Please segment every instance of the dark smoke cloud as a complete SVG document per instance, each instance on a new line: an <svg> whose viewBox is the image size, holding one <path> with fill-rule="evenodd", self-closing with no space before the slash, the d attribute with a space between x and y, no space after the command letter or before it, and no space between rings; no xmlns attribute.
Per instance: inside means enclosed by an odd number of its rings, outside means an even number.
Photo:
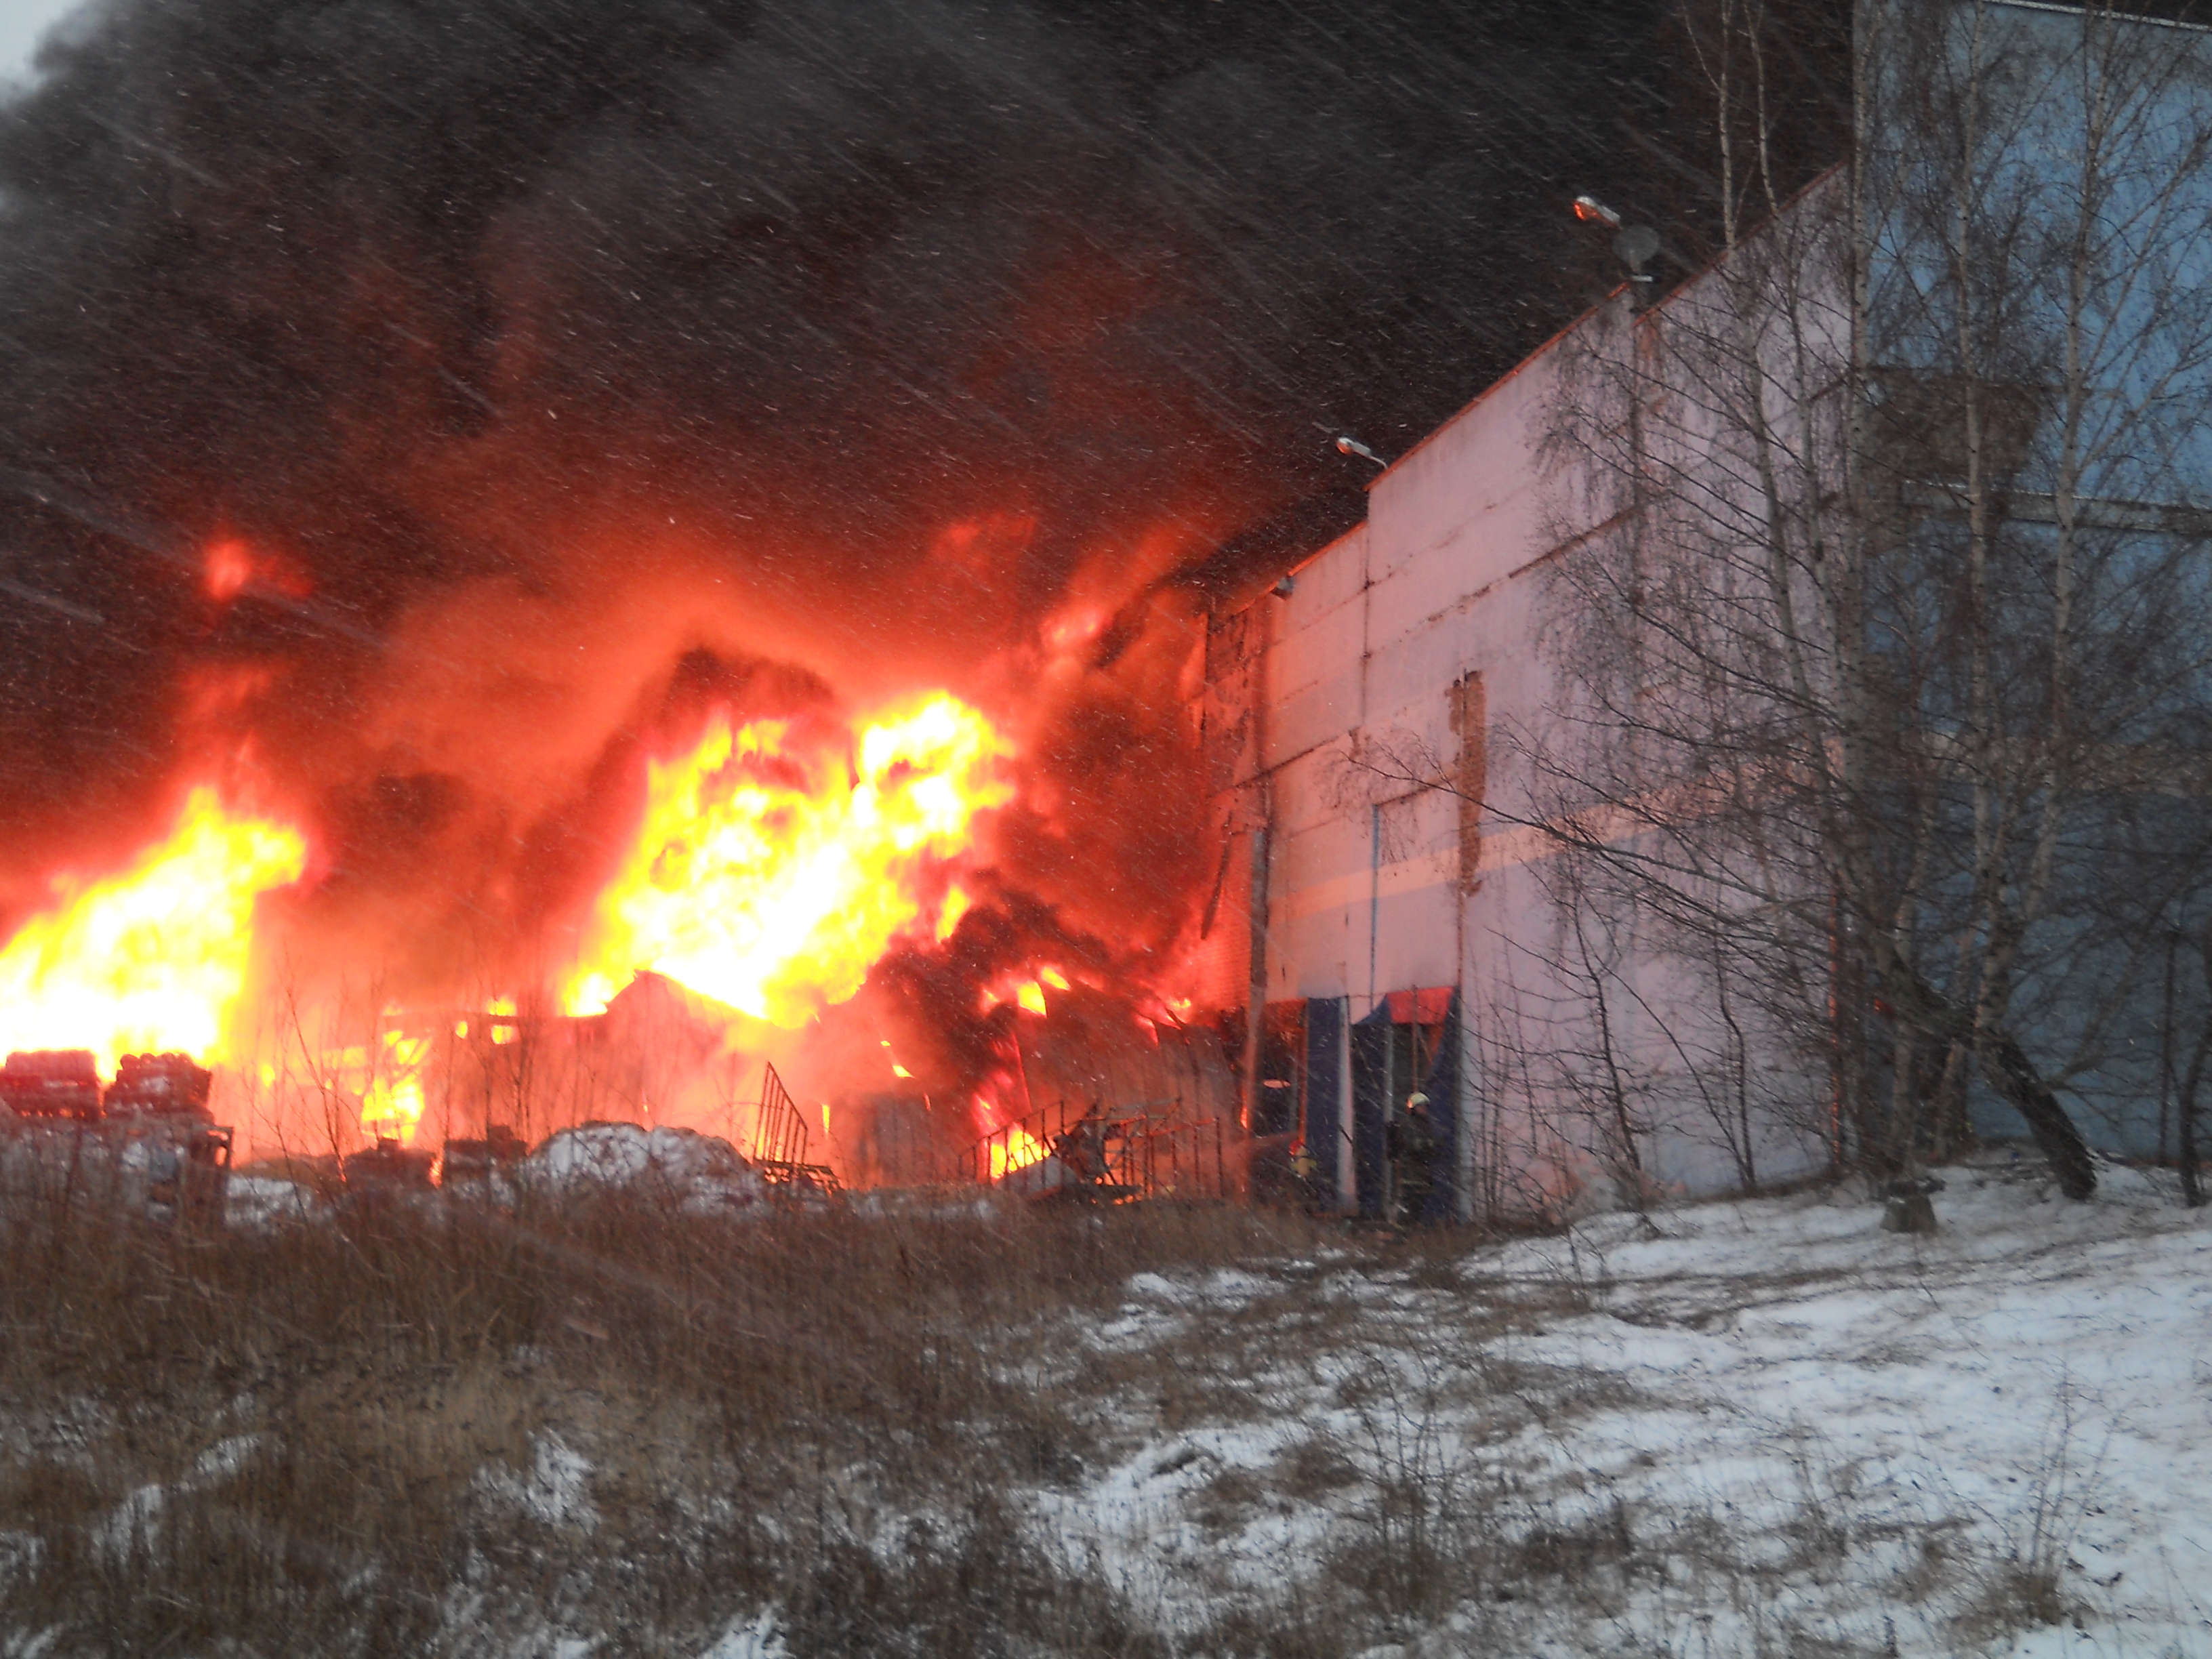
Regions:
<svg viewBox="0 0 2212 1659"><path fill-rule="evenodd" d="M1422 433L1563 320L1601 265L1561 205L1579 189L1632 189L1650 163L1619 137L1614 118L1667 118L1640 69L1657 36L1656 3L1310 6L1285 0L1115 3L815 0L758 4L603 0L139 0L46 57L44 81L0 118L0 842L26 860L131 834L173 772L195 710L306 793L363 881L398 883L439 847L481 888L487 848L560 839L593 762L485 783L468 758L410 729L393 685L480 675L494 704L560 680L546 640L589 623L645 568L668 593L605 695L546 692L586 750L635 724L689 650L886 685L1003 649L1077 599L1120 616L1088 684L1062 685L1032 738L1081 835L1018 825L1043 890L1074 893L1158 869L1170 818L1100 830L1129 777L1176 780L1159 701L1175 684L1174 652L1130 647L1137 633L1190 615L1146 587L1274 522L1313 538L1340 526L1361 475L1325 443L1342 428L1387 452ZM255 580L227 604L201 591L204 549L221 536L252 549ZM710 624L678 614L720 582Z"/></svg>

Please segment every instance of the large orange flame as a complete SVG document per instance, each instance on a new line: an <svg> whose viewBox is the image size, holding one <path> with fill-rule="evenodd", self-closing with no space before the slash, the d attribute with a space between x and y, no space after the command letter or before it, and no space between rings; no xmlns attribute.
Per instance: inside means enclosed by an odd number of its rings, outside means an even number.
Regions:
<svg viewBox="0 0 2212 1659"><path fill-rule="evenodd" d="M720 1003L789 1028L854 994L894 936L923 919L930 902L929 872L968 848L977 813L1003 805L1012 794L1002 770L1008 747L980 713L939 693L863 726L853 755L794 752L789 723L763 720L734 729L720 717L689 755L650 765L643 823L617 875L601 895L561 996L569 1013L599 1012L636 971L651 969Z"/></svg>
<svg viewBox="0 0 2212 1659"><path fill-rule="evenodd" d="M249 969L254 907L261 893L298 881L305 869L306 844L299 831L282 823L229 814L211 788L192 790L171 833L120 874L94 882L64 876L53 882L55 903L24 923L0 951L0 1048L89 1048L111 1075L119 1054L137 1052L185 1050L211 1064L222 1059L226 1027Z"/></svg>

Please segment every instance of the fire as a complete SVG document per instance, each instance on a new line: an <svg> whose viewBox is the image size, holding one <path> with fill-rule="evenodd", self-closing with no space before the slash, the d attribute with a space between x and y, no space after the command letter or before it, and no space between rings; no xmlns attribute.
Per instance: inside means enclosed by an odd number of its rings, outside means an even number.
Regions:
<svg viewBox="0 0 2212 1659"><path fill-rule="evenodd" d="M294 598L304 598L313 590L298 567L278 554L258 550L238 537L225 535L210 541L205 550L203 574L204 588L210 599L226 604L238 598L251 584Z"/></svg>
<svg viewBox="0 0 2212 1659"><path fill-rule="evenodd" d="M429 1039L411 1036L404 1028L384 1030L375 1064L368 1065L363 1050L347 1050L348 1060L359 1057L368 1073L362 1092L361 1123L371 1133L412 1143L426 1107L422 1073L433 1048Z"/></svg>
<svg viewBox="0 0 2212 1659"><path fill-rule="evenodd" d="M940 908L939 917L934 931L936 939L940 943L948 942L957 930L961 920L971 907L972 900L963 887L956 883L950 886Z"/></svg>
<svg viewBox="0 0 2212 1659"><path fill-rule="evenodd" d="M1055 967L1034 967L1027 977L1018 975L1006 976L982 990L979 1000L980 1012L987 1013L1011 1000L1024 1012L1043 1017L1048 1012L1045 993L1047 986L1063 992L1071 988L1071 981Z"/></svg>
<svg viewBox="0 0 2212 1659"><path fill-rule="evenodd" d="M722 1004L789 1028L854 995L892 938L923 916L928 872L968 848L976 816L1012 798L1001 769L1008 747L980 713L941 693L862 726L852 756L797 750L788 721L761 720L734 728L720 717L690 753L649 766L645 818L620 871L597 902L577 963L561 989L570 1013L599 1012L635 972L650 969Z"/></svg>
<svg viewBox="0 0 2212 1659"><path fill-rule="evenodd" d="M989 1146L989 1158L992 1179L1002 1179L1009 1174L1042 1161L1049 1153L1048 1148L1018 1126L1012 1126L1004 1131L1002 1138L993 1139Z"/></svg>
<svg viewBox="0 0 2212 1659"><path fill-rule="evenodd" d="M1104 629L1109 619L1104 610L1094 606L1078 608L1048 623L1043 629L1043 637L1048 647L1052 652L1062 653L1077 650L1087 645Z"/></svg>
<svg viewBox="0 0 2212 1659"><path fill-rule="evenodd" d="M207 550L205 566L205 588L211 598L225 602L239 595L253 575L253 562L250 550L236 538L224 538L213 542Z"/></svg>
<svg viewBox="0 0 2212 1659"><path fill-rule="evenodd" d="M184 1051L210 1065L222 1058L228 1020L245 984L252 950L253 911L259 895L299 880L306 867L305 839L289 824L228 813L211 788L192 790L169 835L119 874L96 882L65 876L53 882L55 904L25 921L0 952L0 1046L27 1048L89 1048L107 1073L126 1053Z"/></svg>

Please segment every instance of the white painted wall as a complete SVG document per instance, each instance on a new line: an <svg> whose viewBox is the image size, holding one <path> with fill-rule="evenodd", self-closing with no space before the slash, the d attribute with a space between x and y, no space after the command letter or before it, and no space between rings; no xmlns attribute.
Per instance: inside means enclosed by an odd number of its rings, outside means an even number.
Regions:
<svg viewBox="0 0 2212 1659"><path fill-rule="evenodd" d="M1469 1204L1506 1206L1604 1183L1585 1124L1535 1121L1526 1092L1504 1086L1494 1038L1509 1030L1524 1047L1570 1000L1546 965L1558 921L1530 865L1547 846L1501 734L1541 720L1549 702L1540 575L1557 550L1595 529L1585 480L1547 472L1542 441L1562 393L1560 374L1577 332L1620 321L1595 315L1525 362L1374 481L1367 520L1296 570L1291 593L1261 597L1242 619L1247 657L1258 649L1258 744L1246 751L1224 810L1270 825L1266 953L1268 1000L1344 996L1356 1020L1392 990L1457 986L1467 1022L1459 1115ZM1450 794L1390 785L1353 758L1376 750L1455 759L1451 689L1470 672L1482 676L1490 742L1476 886L1461 892L1459 801ZM1653 1182L1684 1193L1724 1190L1735 1169L1696 1113L1660 1110L1644 1152ZM1618 1013L1620 1038L1653 1075L1675 1063L1660 1033L1632 1008ZM1784 1175L1821 1156L1802 1135L1775 1134L1761 1149L1763 1170ZM1655 1010L1680 1000L1642 964L1629 975Z"/></svg>
<svg viewBox="0 0 2212 1659"><path fill-rule="evenodd" d="M1589 1176L1596 1159L1571 1124L1501 1121L1503 1035L1565 1030L1568 985L1553 958L1560 921L1541 890L1545 842L1500 734L1540 723L1549 707L1541 573L1557 550L1600 529L1590 477L1547 471L1545 436L1565 397L1562 378L1582 347L1609 350L1619 313L1589 317L1440 428L1372 483L1368 521L1299 568L1289 596L1260 598L1242 624L1240 649L1258 655L1258 744L1246 744L1231 795L1243 822L1270 824L1266 971L1269 998L1343 996L1358 1019L1386 992L1449 983L1460 988L1470 1026L1462 1121L1490 1110L1478 1157L1498 1181L1553 1188ZM2084 371L2100 389L2087 436L2103 443L2089 490L2118 501L2203 505L2212 449L2202 416L2212 320L2212 194L2193 148L2212 82L2212 34L2130 23L2153 52L2172 51L2171 77L2148 82L2111 198L2119 270L2147 273L2106 299L2117 345ZM1696 975L1627 941L1610 1035L1643 1073L1649 1181L1680 1192L1714 1191L1735 1179L1692 1066L1678 1056L1718 1023ZM1721 411L1734 388L1703 383L1663 342L1729 339L1723 282L1709 272L1638 324L1665 387L1645 386L1640 454L1695 485L1724 550L1732 515L1755 545L1763 506L1740 432ZM2021 119L1991 139L1990 175L2054 179L2059 204L2083 124L2080 15L2060 8L1999 3L1972 14L1984 48L2011 52ZM1753 251L1811 278L1745 333L1758 339L1770 428L1799 431L1796 375L1814 409L1846 359L1848 311L1814 198L1784 216ZM1377 749L1451 757L1450 689L1470 672L1482 675L1492 738L1477 888L1461 892L1456 802L1439 793L1405 797L1347 761ZM1818 1159L1827 1080L1817 1058L1785 1059L1755 1049L1755 1088L1775 1109L1756 1136L1760 1176L1771 1180ZM1935 345L1917 351L1915 295L1931 281L1915 230L1877 216L1869 333L1881 362L1942 362ZM2078 1073L2068 1087L2085 1099L2104 1086L2114 1103L2086 1127L2114 1147L2144 1152L2144 1073L2115 1042L2109 1079ZM2064 1008L2025 1040L2063 1037ZM2148 1028L2125 1034L2128 1048L2152 1053ZM1841 177L1816 187L1832 205Z"/></svg>

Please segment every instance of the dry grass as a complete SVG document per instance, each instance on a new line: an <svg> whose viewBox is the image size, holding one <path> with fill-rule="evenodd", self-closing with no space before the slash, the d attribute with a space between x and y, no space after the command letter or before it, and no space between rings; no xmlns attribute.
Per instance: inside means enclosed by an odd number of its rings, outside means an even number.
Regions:
<svg viewBox="0 0 2212 1659"><path fill-rule="evenodd" d="M1158 1207L1095 1215L994 1208L947 1216L787 1213L766 1221L708 1217L618 1191L556 1204L355 1203L322 1220L216 1232L151 1226L100 1181L21 1166L0 1203L0 1563L15 1563L1 1592L15 1632L46 1632L52 1655L211 1651L299 1654L453 1652L457 1627L496 1640L556 1629L622 1629L629 1651L694 1654L732 1617L775 1601L799 1650L973 1654L1079 1629L1091 1652L1146 1650L1109 1595L1020 1536L996 1494L1078 1478L1093 1449L1089 1431L1051 1389L1036 1388L1054 1321L1112 1299L1131 1271L1214 1264L1281 1249L1267 1222L1242 1210ZM566 1491L559 1462L573 1453L592 1472Z"/></svg>
<svg viewBox="0 0 2212 1659"><path fill-rule="evenodd" d="M1574 1279L1509 1282L1470 1273L1466 1240L1320 1237L1304 1219L1212 1206L1083 1212L984 1206L718 1217L641 1188L484 1202L341 1203L315 1218L230 1230L151 1226L99 1169L42 1161L0 1187L0 1646L32 1638L43 1656L428 1656L552 1652L558 1636L620 1634L600 1650L693 1659L733 1620L773 1605L792 1655L1322 1657L1449 1629L1459 1651L1521 1650L1540 1619L1571 1606L1596 1627L1656 1605L1749 1607L1885 1562L1891 1606L1954 1609L1962 1649L2071 1613L2056 1575L2078 1476L2056 1462L2012 1569L1970 1554L1945 1523L1890 1528L1854 1497L1851 1467L1806 1452L1784 1518L1752 1537L1686 1498L1663 1514L1612 1498L1604 1477L1523 1480L1516 1437L1563 1443L1586 1414L1631 1403L1608 1375L1505 1359L1499 1341L1585 1312L1590 1291ZM1259 1593L1243 1593L1197 1559L1198 1617L1164 1578L1137 1603L1101 1561L1072 1556L1030 1523L1037 1492L1072 1493L1165 1440L1182 1446L1154 1471L1188 1485L1178 1513L1212 1551L1270 1517L1325 1517ZM1844 1638L1777 1620L1771 1650L1879 1653L1879 1624ZM1231 1294L1132 1297L1131 1274L1163 1273L1188 1290L1224 1266L1252 1270ZM1249 1463L1198 1462L1206 1435L1250 1430L1275 1449Z"/></svg>

